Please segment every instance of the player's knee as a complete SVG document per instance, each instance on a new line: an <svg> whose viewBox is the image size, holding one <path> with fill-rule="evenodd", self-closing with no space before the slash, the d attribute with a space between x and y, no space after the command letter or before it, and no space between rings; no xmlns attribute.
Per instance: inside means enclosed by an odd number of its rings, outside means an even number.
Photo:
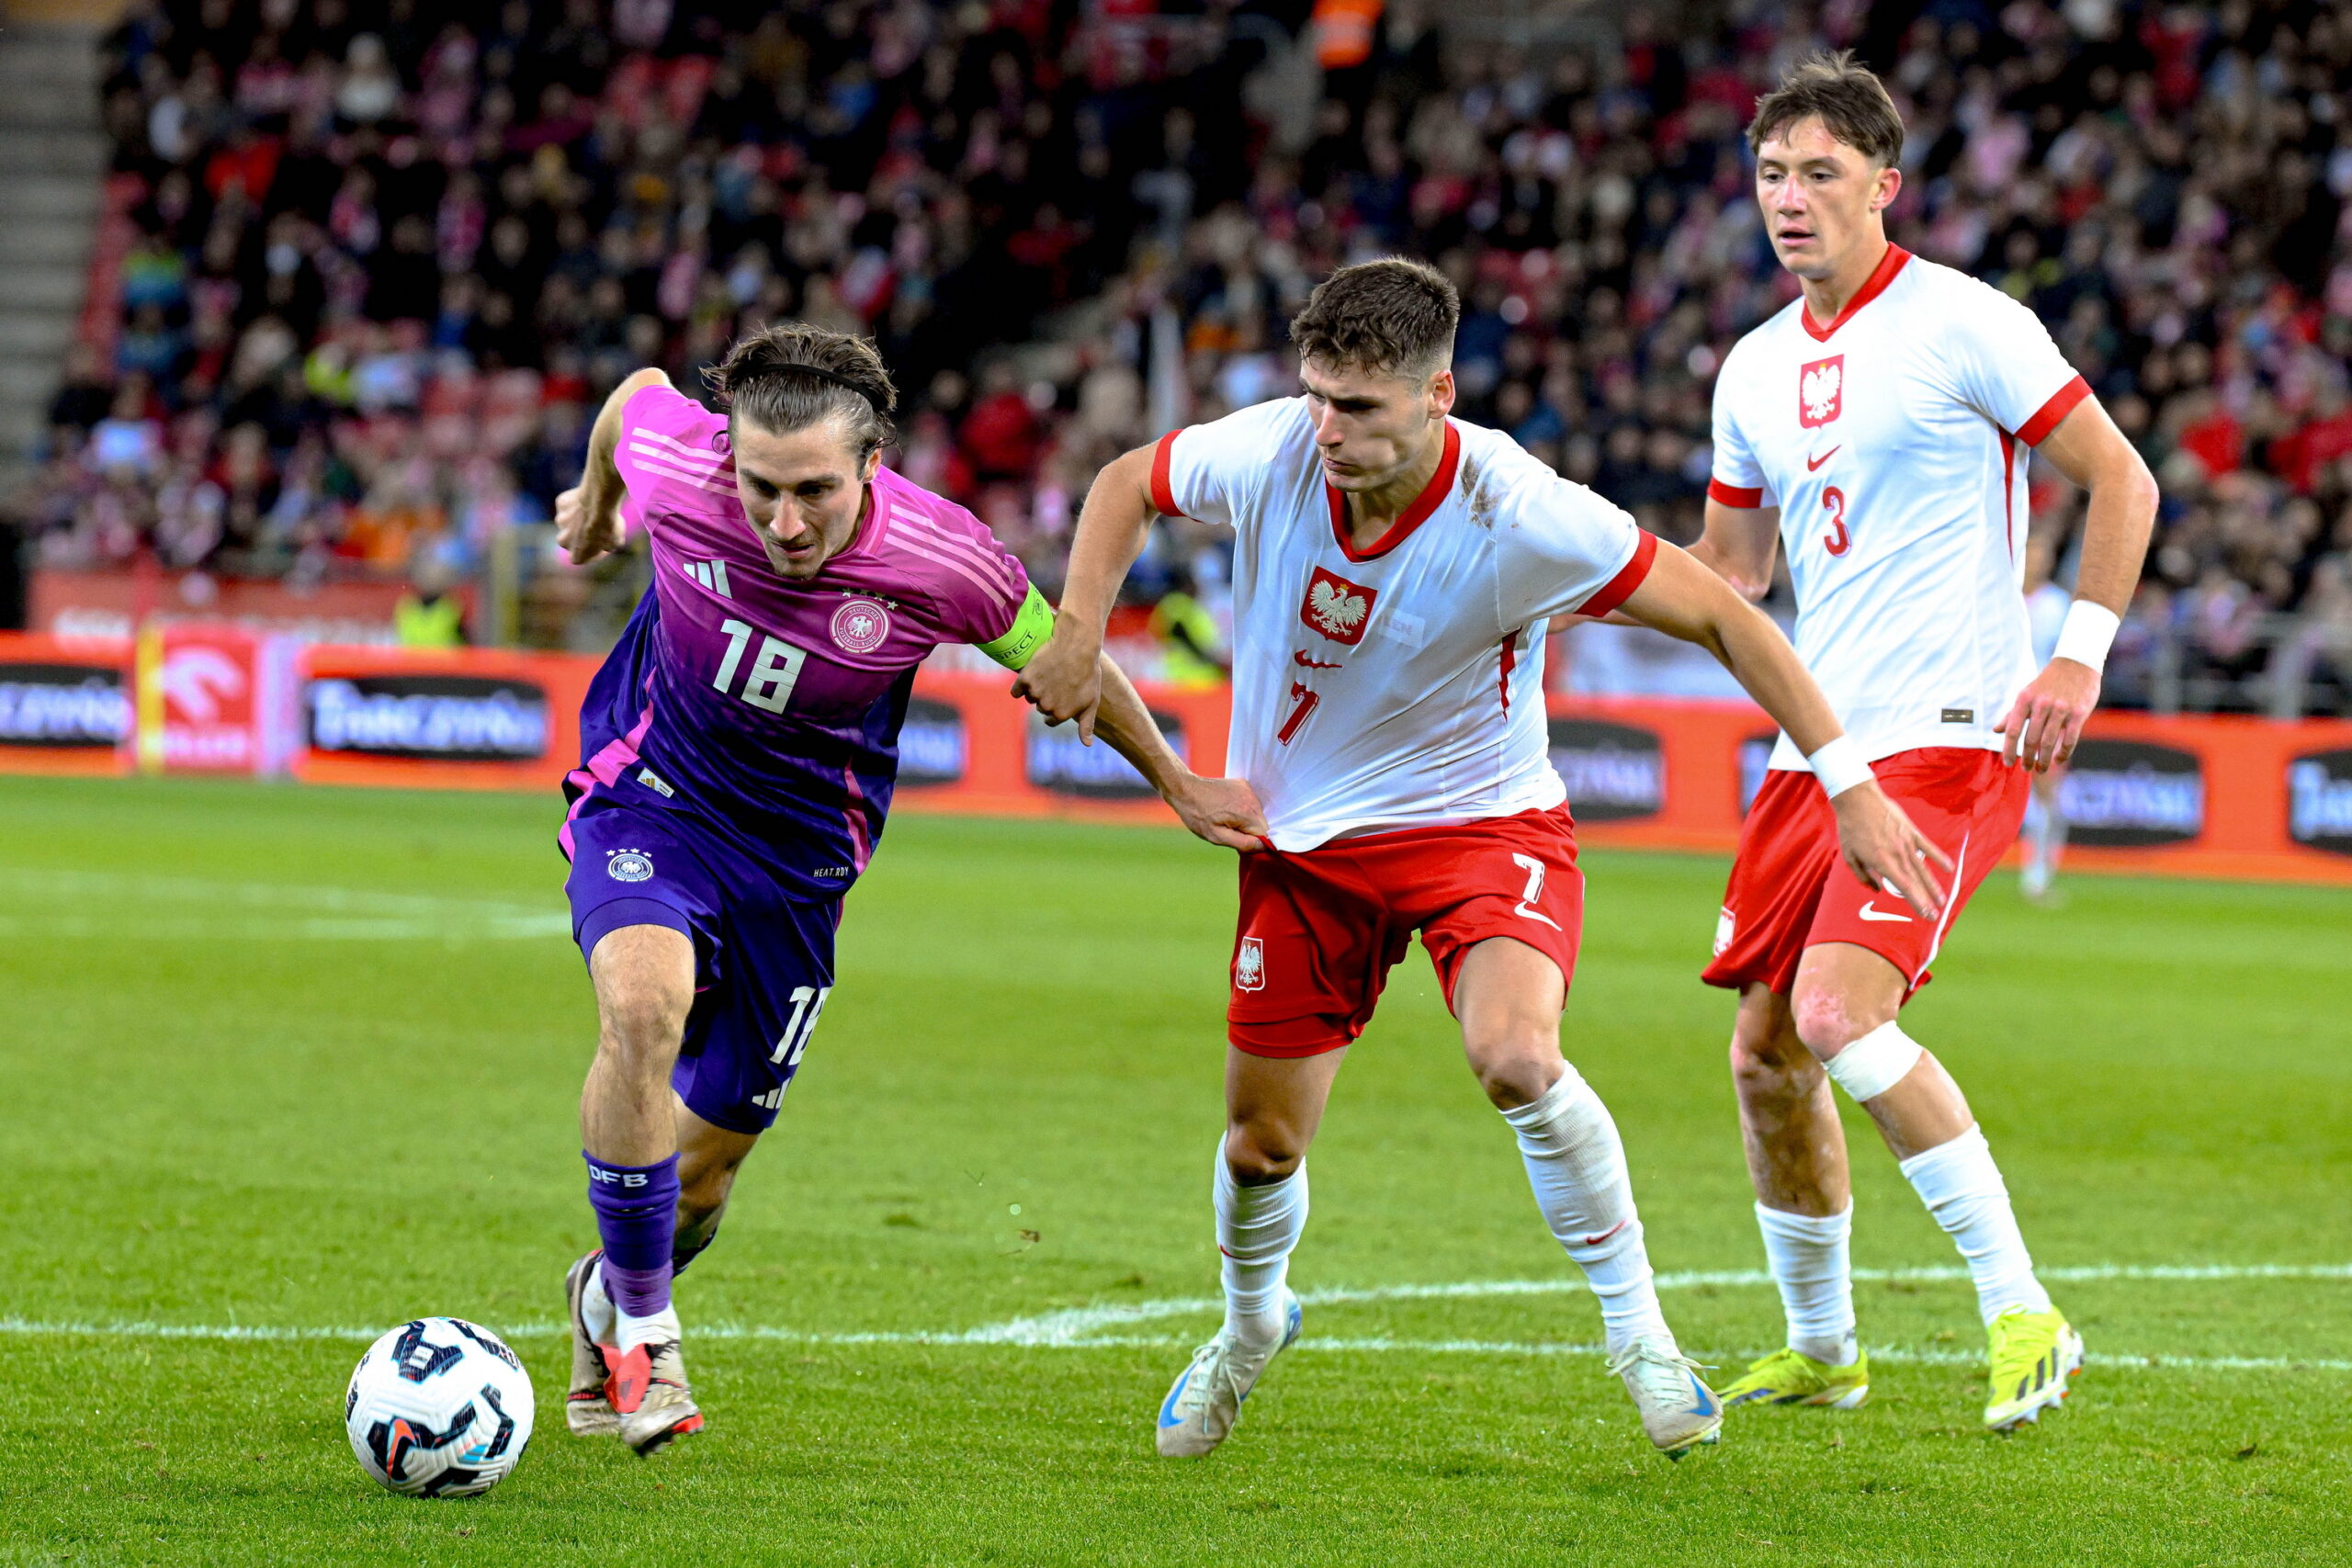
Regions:
<svg viewBox="0 0 2352 1568"><path fill-rule="evenodd" d="M1823 1075L1819 1061L1787 1024L1787 1020L1755 1017L1743 1010L1729 1044L1729 1062L1736 1085L1743 1095L1808 1089Z"/></svg>
<svg viewBox="0 0 2352 1568"><path fill-rule="evenodd" d="M1810 1054L1824 1062L1886 1020L1866 1016L1837 990L1824 987L1801 987L1792 1000L1792 1014L1796 1034Z"/></svg>
<svg viewBox="0 0 2352 1568"><path fill-rule="evenodd" d="M1257 1186L1282 1180L1296 1170L1304 1156L1307 1140L1283 1122L1251 1121L1230 1124L1225 1145L1226 1162L1238 1185Z"/></svg>
<svg viewBox="0 0 2352 1568"><path fill-rule="evenodd" d="M1559 1077L1561 1063L1556 1019L1550 1016L1506 1016L1481 1024L1464 1023L1464 1043L1466 1058L1482 1089L1496 1106L1510 1111L1540 1099Z"/></svg>
<svg viewBox="0 0 2352 1568"><path fill-rule="evenodd" d="M600 1049L628 1062L669 1059L674 1056L682 1038L687 1008L660 991L648 989L605 998L601 1008Z"/></svg>

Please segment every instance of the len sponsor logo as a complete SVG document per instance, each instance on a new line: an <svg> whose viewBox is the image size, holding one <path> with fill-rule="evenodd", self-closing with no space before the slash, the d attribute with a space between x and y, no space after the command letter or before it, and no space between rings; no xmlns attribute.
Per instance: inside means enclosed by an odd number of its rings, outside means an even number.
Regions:
<svg viewBox="0 0 2352 1568"><path fill-rule="evenodd" d="M901 785L951 784L962 781L968 766L968 741L961 711L952 705L918 696L910 697L899 739L899 781Z"/></svg>
<svg viewBox="0 0 2352 1568"><path fill-rule="evenodd" d="M1074 723L1049 728L1034 710L1028 715L1024 750L1026 777L1033 785L1078 798L1112 800L1157 798L1157 791L1124 758L1099 737L1091 746L1082 743ZM1150 715L1180 759L1189 761L1188 739L1181 717L1155 708Z"/></svg>
<svg viewBox="0 0 2352 1568"><path fill-rule="evenodd" d="M1657 815L1665 806L1665 773L1661 741L1655 732L1636 726L1584 719L1556 719L1549 725L1549 759L1566 784L1571 811L1579 822L1634 820Z"/></svg>
<svg viewBox="0 0 2352 1568"><path fill-rule="evenodd" d="M130 733L133 713L119 666L37 662L0 663L0 747L110 748L122 742Z"/></svg>
<svg viewBox="0 0 2352 1568"><path fill-rule="evenodd" d="M2299 755L2288 767L2289 833L2293 842L2329 852L2352 856L2352 748Z"/></svg>
<svg viewBox="0 0 2352 1568"><path fill-rule="evenodd" d="M465 761L537 761L547 752L550 731L545 690L527 680L451 674L388 674L315 678L308 682L305 704L309 744L318 751L387 757Z"/></svg>
<svg viewBox="0 0 2352 1568"><path fill-rule="evenodd" d="M2205 785L2198 757L2186 750L2144 742L2115 739L2086 739L2079 744L2070 768L2059 785L2059 802L2072 841L2086 845L2140 847L2188 842L2200 837L2205 828Z"/></svg>

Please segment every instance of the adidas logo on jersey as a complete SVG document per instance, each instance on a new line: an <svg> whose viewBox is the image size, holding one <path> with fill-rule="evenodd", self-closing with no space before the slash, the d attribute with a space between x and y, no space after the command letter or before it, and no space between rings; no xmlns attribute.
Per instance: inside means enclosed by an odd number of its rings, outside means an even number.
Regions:
<svg viewBox="0 0 2352 1568"><path fill-rule="evenodd" d="M727 563L723 560L714 559L703 561L691 561L684 563L684 570L695 581L721 596L731 599L731 592L729 582Z"/></svg>
<svg viewBox="0 0 2352 1568"><path fill-rule="evenodd" d="M1310 629L1333 641L1351 647L1362 642L1377 591L1351 582L1318 566L1313 571L1300 611L1300 620Z"/></svg>
<svg viewBox="0 0 2352 1568"><path fill-rule="evenodd" d="M1837 421L1842 412L1843 355L1803 365L1800 368L1800 423L1803 428L1816 428Z"/></svg>

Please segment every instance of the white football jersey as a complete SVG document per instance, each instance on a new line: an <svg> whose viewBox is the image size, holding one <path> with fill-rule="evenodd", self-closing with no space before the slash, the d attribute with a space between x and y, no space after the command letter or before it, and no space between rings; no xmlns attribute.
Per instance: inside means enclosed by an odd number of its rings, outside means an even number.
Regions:
<svg viewBox="0 0 2352 1568"><path fill-rule="evenodd" d="M1920 747L2001 748L1993 728L2036 671L2022 592L2029 452L2089 392L2031 310L1984 283L1894 247L1834 321L1821 325L1800 299L1739 341L1724 362L1714 394L1712 499L1737 508L1776 507L1798 605L1794 647L1870 760ZM1784 735L1769 765L1801 770L1805 761Z"/></svg>
<svg viewBox="0 0 2352 1568"><path fill-rule="evenodd" d="M1606 614L1639 586L1657 547L1626 513L1557 475L1503 434L1453 420L1446 424L1442 459L1429 487L1379 540L1362 553L1348 545L1345 500L1323 480L1306 399L1272 400L1161 438L1150 485L1159 510L1234 526L1234 692L1227 773L1250 782L1263 806L1276 849L1300 852L1345 835L1467 822L1560 805L1566 792L1549 761L1542 656L1547 618L1566 613Z"/></svg>

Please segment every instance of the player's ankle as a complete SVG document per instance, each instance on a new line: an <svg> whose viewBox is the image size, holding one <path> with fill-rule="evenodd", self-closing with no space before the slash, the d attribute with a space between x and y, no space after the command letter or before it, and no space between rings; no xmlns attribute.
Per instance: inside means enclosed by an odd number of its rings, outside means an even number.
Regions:
<svg viewBox="0 0 2352 1568"><path fill-rule="evenodd" d="M677 1342L684 1335L674 1305L665 1305L654 1313L642 1316L633 1316L626 1312L616 1312L616 1346L624 1352L645 1346Z"/></svg>
<svg viewBox="0 0 2352 1568"><path fill-rule="evenodd" d="M1788 1346L1791 1349L1826 1366L1836 1368L1850 1366L1860 1358L1858 1337L1850 1333L1838 1340L1791 1337Z"/></svg>
<svg viewBox="0 0 2352 1568"><path fill-rule="evenodd" d="M1263 1308L1240 1309L1229 1304L1225 1324L1225 1333L1238 1348L1250 1352L1270 1351L1280 1344L1286 1325L1283 1303L1278 1299Z"/></svg>

